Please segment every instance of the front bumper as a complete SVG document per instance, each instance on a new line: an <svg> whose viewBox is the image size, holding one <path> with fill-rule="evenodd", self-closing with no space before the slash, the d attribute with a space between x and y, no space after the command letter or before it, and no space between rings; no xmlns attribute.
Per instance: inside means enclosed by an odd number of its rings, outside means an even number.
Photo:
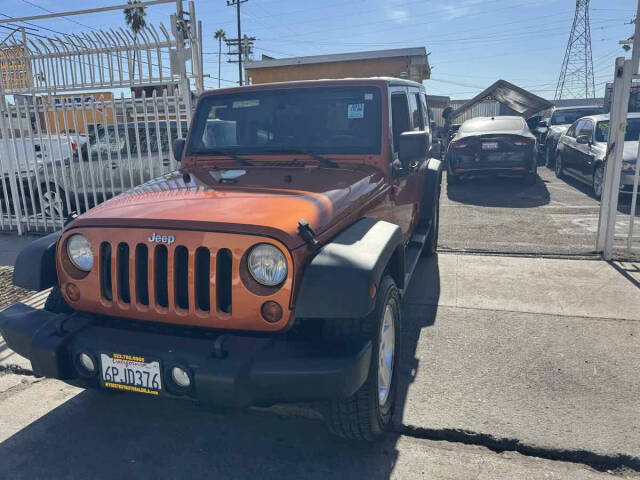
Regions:
<svg viewBox="0 0 640 480"><path fill-rule="evenodd" d="M92 376L85 376L77 365L76 359L81 352L86 352L98 359L101 353L117 353L155 358L161 362L163 381L162 396L184 396L224 406L244 406L282 402L296 402L348 397L357 391L367 379L372 348L371 342L365 339L336 343L317 341L294 341L272 336L254 336L145 324L111 318L97 318L78 312L68 315L39 310L17 303L0 313L0 332L10 348L29 359L36 375L60 379L76 385L91 388L100 388L100 372ZM168 371L174 366L185 368L191 374L192 384L186 392L172 386Z"/></svg>

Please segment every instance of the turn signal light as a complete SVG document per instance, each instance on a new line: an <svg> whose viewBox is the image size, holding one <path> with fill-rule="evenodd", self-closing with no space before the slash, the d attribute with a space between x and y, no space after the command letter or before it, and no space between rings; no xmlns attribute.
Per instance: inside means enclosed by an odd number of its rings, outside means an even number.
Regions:
<svg viewBox="0 0 640 480"><path fill-rule="evenodd" d="M469 144L468 142L464 141L457 141L459 142L452 143L451 146L452 148L457 149L466 148Z"/></svg>
<svg viewBox="0 0 640 480"><path fill-rule="evenodd" d="M263 317L267 322L272 323L277 323L282 317L283 311L281 306L277 303L273 301L268 301L262 304L261 313Z"/></svg>

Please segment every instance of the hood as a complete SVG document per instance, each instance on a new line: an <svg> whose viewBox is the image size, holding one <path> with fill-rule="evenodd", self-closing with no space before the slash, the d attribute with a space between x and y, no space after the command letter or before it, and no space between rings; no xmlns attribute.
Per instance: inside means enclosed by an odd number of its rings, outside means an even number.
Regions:
<svg viewBox="0 0 640 480"><path fill-rule="evenodd" d="M549 131L548 135L552 136L556 136L558 137L565 133L569 128L572 125L568 124L566 125L553 125L549 127Z"/></svg>
<svg viewBox="0 0 640 480"><path fill-rule="evenodd" d="M69 227L83 226L140 227L233 232L274 236L292 249L304 244L297 231L299 221L305 219L316 233L320 234L381 191L384 185L382 174L374 168L363 165L336 169L312 168L249 167L229 168L195 168L188 171L173 172L148 182L103 203L77 218Z"/></svg>

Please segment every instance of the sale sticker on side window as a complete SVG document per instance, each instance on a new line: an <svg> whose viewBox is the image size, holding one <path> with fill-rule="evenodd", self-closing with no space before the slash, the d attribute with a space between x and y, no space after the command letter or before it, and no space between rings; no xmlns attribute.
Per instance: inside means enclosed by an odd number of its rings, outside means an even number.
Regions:
<svg viewBox="0 0 640 480"><path fill-rule="evenodd" d="M359 103L355 104L348 104L348 108L347 117L349 119L362 119L364 116L364 103Z"/></svg>

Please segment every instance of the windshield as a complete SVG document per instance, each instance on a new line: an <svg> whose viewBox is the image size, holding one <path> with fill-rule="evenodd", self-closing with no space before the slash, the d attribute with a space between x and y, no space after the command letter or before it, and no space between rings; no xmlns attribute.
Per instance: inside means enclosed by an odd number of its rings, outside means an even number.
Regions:
<svg viewBox="0 0 640 480"><path fill-rule="evenodd" d="M627 124L625 134L625 141L637 141L640 137L640 118L636 119L631 119L627 118ZM607 142L609 135L609 121L604 121L598 122L596 129L596 142Z"/></svg>
<svg viewBox="0 0 640 480"><path fill-rule="evenodd" d="M381 147L381 103L379 90L371 87L333 87L259 91L213 96L203 99L198 109L190 139L189 154L214 154L224 151L259 154L277 151L303 150L329 154L379 154Z"/></svg>
<svg viewBox="0 0 640 480"><path fill-rule="evenodd" d="M573 123L577 120L583 117L593 115L602 114L602 108L594 108L592 109L561 110L556 110L552 115L550 121L551 125L568 125Z"/></svg>
<svg viewBox="0 0 640 480"><path fill-rule="evenodd" d="M459 130L464 133L488 131L499 131L506 130L511 131L522 130L524 127L524 119L517 117L506 117L484 118L480 117L466 121Z"/></svg>

